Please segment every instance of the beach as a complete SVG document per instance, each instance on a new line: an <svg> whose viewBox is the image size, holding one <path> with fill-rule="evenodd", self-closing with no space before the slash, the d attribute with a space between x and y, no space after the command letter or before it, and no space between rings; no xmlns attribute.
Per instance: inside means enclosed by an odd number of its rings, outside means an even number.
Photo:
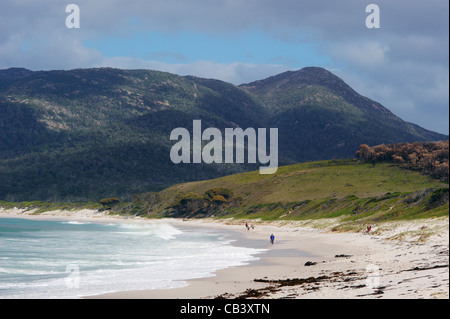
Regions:
<svg viewBox="0 0 450 319"><path fill-rule="evenodd" d="M126 291L94 296L85 296L85 298L116 299L204 299L223 298L227 299L244 298L283 299L357 299L361 298L414 299L449 299L449 217L408 221L399 221L374 224L370 232L365 231L366 225L361 225L360 232L340 232L332 231L337 220L291 221L263 222L258 220L246 222L255 225L254 229L245 228L245 220L191 219L187 220L173 219L153 220L112 216L91 210L75 211L54 211L32 216L33 211L14 209L4 210L0 208L0 217L83 220L106 222L112 219L136 223L167 223L180 228L194 228L199 227L214 231L230 233L234 240L233 245L238 246L261 248L266 250L258 255L259 259L243 266L232 267L216 271L214 276L210 277L187 280L188 285L181 288L154 290ZM272 233L276 237L272 246L269 238Z"/></svg>

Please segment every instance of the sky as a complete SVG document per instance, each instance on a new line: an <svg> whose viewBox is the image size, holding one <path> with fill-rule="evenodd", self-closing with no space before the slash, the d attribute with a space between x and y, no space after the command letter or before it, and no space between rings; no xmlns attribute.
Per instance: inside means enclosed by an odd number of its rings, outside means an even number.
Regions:
<svg viewBox="0 0 450 319"><path fill-rule="evenodd" d="M359 93L381 103L395 114L405 120L440 133L449 134L449 2L445 0L338 0L94 0L17 0L0 2L0 68L23 67L33 70L68 70L76 68L106 67L161 70L181 75L192 75L223 80L237 85L266 78L288 70L296 70L310 66L324 67L340 77ZM65 12L68 4L75 4L79 7L80 28L68 28L65 21L72 12ZM365 12L368 4L376 4L379 9L379 28L367 28L366 19L374 12Z"/></svg>

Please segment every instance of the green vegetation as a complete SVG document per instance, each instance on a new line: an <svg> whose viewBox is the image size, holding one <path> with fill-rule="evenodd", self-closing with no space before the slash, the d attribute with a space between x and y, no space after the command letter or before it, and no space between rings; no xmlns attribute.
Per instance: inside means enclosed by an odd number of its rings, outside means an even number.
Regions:
<svg viewBox="0 0 450 319"><path fill-rule="evenodd" d="M377 221L448 216L448 183L421 173L404 169L395 164L381 163L374 166L368 163L361 163L355 160L333 160L298 164L280 167L275 175L260 175L258 171L238 174L215 179L181 184L170 187L160 192L146 194L152 201L146 203L146 210L136 210L137 203L144 207L145 200L140 197L131 204L123 206L121 213L127 213L143 215L150 217L206 217L273 220L302 220L324 218L339 218L345 223L368 221Z"/></svg>
<svg viewBox="0 0 450 319"><path fill-rule="evenodd" d="M234 198L232 191L226 188L220 187L216 187L208 190L201 196L194 192L181 192L176 195L174 201L168 205L166 213L167 216L180 217L202 217L211 216L216 213L220 213L223 209L240 205L242 202L240 197ZM154 203L157 205L162 203Z"/></svg>
<svg viewBox="0 0 450 319"><path fill-rule="evenodd" d="M280 167L275 175L260 175L258 171L236 174L216 179L179 184L160 191L134 195L132 202L123 202L110 208L112 214L140 216L150 218L172 217L193 218L213 217L217 218L256 219L267 221L313 220L327 218L338 218L339 222L333 227L334 231L348 231L360 229L362 223L449 216L449 190L448 183L422 173L402 168L397 164L379 163L374 166L369 163L362 163L355 160L333 160L298 164ZM0 202L0 207L37 209L36 214L47 210L84 208L101 209L101 203L75 204L52 204L40 202L10 203ZM103 199L101 202L113 202L117 203L118 199Z"/></svg>
<svg viewBox="0 0 450 319"><path fill-rule="evenodd" d="M214 178L258 169L257 165L231 164L216 164L176 165L170 162L170 132L177 127L191 128L193 119L201 119L205 127L227 128L236 127L279 128L279 165L285 165L308 161L338 158L351 158L360 144L376 145L383 143L440 140L449 137L428 131L399 119L380 104L361 96L336 76L321 68L307 68L294 72L287 72L274 77L237 87L231 84L216 80L177 76L169 73L145 70L122 70L107 68L64 71L33 71L17 69L0 70L0 200L15 201L83 202L118 196L124 201L131 202L134 194L160 191L175 184ZM265 196L263 190L270 192L266 184L261 192L264 202L282 200L289 196L290 190L280 198ZM136 210L149 211L144 201L136 201ZM229 187L238 197L246 194Z"/></svg>
<svg viewBox="0 0 450 319"><path fill-rule="evenodd" d="M415 125L403 121L379 103L357 93L341 79L323 68L308 67L298 71L290 71L262 80L240 86L240 88L252 95L270 113L269 122L272 127L287 128L279 131L279 140L293 142L280 143L280 154L288 158L295 158L297 162L313 161L337 158L349 158L353 156L355 151L359 145L364 144L373 145L404 142L447 140L448 136L438 135ZM365 141L356 145L356 141Z"/></svg>
<svg viewBox="0 0 450 319"><path fill-rule="evenodd" d="M260 175L258 171L244 173L223 177L218 179L186 183L174 186L160 192L162 200L178 192L195 192L201 195L210 189L220 187L229 189L236 195L242 196L245 204L263 204L277 202L286 202L310 200L315 200L325 198L344 198L348 196L356 196L360 198L373 197L395 192L406 193L428 188L442 187L443 183L429 176L401 169L395 164L383 163L375 166L353 160L332 160L297 164L279 167L278 171L272 175Z"/></svg>
<svg viewBox="0 0 450 319"><path fill-rule="evenodd" d="M401 143L393 145L379 145L372 147L364 144L360 146L356 154L361 159L374 165L377 163L384 162L398 163L402 167L427 173L437 178L448 181L449 177L449 141L420 143L419 142L411 143Z"/></svg>
<svg viewBox="0 0 450 319"><path fill-rule="evenodd" d="M46 212L60 210L64 211L81 210L83 209L98 210L102 209L102 204L93 202L77 203L52 203L39 201L23 202L12 202L0 201L0 207L6 209L15 209L13 208L23 209L26 211L33 211L33 214L40 214Z"/></svg>
<svg viewBox="0 0 450 319"><path fill-rule="evenodd" d="M42 72L26 72L22 69L0 70L0 164L0 199L10 201L42 200L56 202L60 201L75 202L117 196L130 201L133 194L162 190L171 185L190 180L200 180L244 171L255 167L244 165L175 165L169 160L170 149L173 144L169 138L171 130L178 127L192 127L192 120L200 118L209 125L220 128L239 126L259 127L259 115L263 110L246 94L233 85L219 81L184 77L162 72L139 70L102 69Z"/></svg>
<svg viewBox="0 0 450 319"><path fill-rule="evenodd" d="M102 204L104 208L106 208L110 209L114 206L120 203L121 202L120 199L116 198L105 198L100 200L100 204Z"/></svg>

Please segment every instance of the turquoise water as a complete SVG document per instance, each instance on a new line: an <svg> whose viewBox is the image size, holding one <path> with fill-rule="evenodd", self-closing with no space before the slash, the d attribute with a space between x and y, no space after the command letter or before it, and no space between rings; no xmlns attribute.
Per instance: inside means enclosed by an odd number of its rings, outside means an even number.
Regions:
<svg viewBox="0 0 450 319"><path fill-rule="evenodd" d="M143 290L180 287L186 285L185 280L195 278L211 276L216 270L245 264L255 259L262 250L250 248L232 246L230 236L207 231L179 229L171 225L158 223L111 223L107 224L67 221L49 221L21 219L0 218L0 298L74 298L111 292L131 290Z"/></svg>

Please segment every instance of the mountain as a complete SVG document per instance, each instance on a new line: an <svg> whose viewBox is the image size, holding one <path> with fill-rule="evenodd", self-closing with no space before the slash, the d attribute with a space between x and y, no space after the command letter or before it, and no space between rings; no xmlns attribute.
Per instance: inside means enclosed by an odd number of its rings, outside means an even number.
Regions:
<svg viewBox="0 0 450 319"><path fill-rule="evenodd" d="M271 115L269 125L285 129L280 130L280 140L287 141L295 140L295 143L285 143L280 146L280 152L286 156L301 161L321 160L339 157L349 157L360 144L376 145L383 143L397 143L403 141L431 141L449 138L443 135L432 132L410 123L405 122L379 103L362 96L355 91L341 79L323 68L310 67L297 71L289 71L270 78L239 86L261 103Z"/></svg>
<svg viewBox="0 0 450 319"><path fill-rule="evenodd" d="M202 119L202 128L213 127L221 129L239 127L246 128L279 127L279 164L325 159L353 157L359 145L449 139L444 136L403 121L378 103L359 95L340 79L322 68L306 68L299 71L284 73L264 80L238 86L221 81L147 70L123 70L107 68L60 71L30 71L19 67L0 71L0 200L19 201L29 200L64 201L96 200L113 196L129 199L133 194L159 190L176 183L207 179L257 169L255 164L173 164L170 159L170 149L175 142L168 139L172 130L180 126L192 131L193 120Z"/></svg>

